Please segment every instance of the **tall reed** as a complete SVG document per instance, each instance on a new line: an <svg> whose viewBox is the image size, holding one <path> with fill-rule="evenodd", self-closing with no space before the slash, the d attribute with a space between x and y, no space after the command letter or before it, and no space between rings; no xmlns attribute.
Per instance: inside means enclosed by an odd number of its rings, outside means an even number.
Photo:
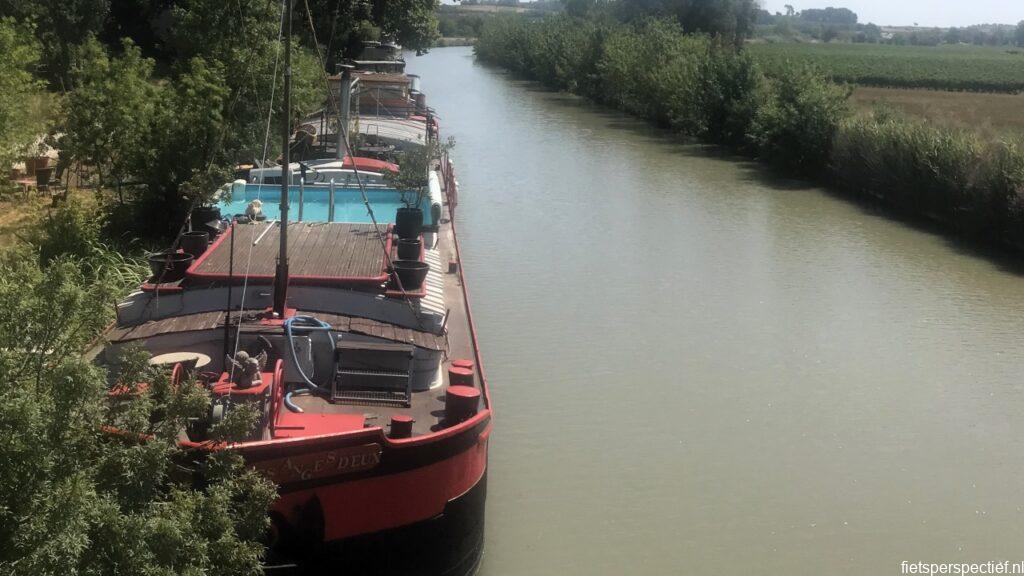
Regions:
<svg viewBox="0 0 1024 576"><path fill-rule="evenodd" d="M557 16L534 21L518 18L494 18L485 25L475 50L480 58L557 89L570 91L694 137L761 158L786 173L835 184L845 191L881 199L902 211L923 216L942 223L959 232L1024 250L1024 146L1019 142L983 139L973 132L939 127L882 108L867 117L852 117L848 105L849 89L830 82L813 67L776 63L770 75L764 73L753 58L729 45L700 34L685 34L676 23L652 19L632 24Z"/></svg>

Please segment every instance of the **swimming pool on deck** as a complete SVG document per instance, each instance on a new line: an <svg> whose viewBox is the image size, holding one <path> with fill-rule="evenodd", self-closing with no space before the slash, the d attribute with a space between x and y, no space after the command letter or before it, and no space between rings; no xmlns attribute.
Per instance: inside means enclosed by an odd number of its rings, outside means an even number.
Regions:
<svg viewBox="0 0 1024 576"><path fill-rule="evenodd" d="M268 184L246 184L244 194L233 193L230 198L219 203L223 217L242 216L250 202L257 199L262 200L262 211L268 220L280 219L279 205L281 194L280 186ZM371 223L370 215L359 189L345 188L336 188L334 192L334 207L333 222ZM392 189L367 189L366 198L378 223L394 223L397 209L406 206L402 192ZM303 191L301 221L328 221L330 217L330 188L321 186L306 186ZM300 191L297 185L289 188L289 221L300 221ZM406 193L405 198L414 198L414 194ZM424 210L425 214L430 215L430 210Z"/></svg>

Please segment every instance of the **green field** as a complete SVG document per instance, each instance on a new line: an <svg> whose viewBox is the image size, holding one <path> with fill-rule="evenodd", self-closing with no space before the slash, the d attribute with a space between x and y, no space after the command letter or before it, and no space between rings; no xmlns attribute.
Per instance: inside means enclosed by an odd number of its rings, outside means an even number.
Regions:
<svg viewBox="0 0 1024 576"><path fill-rule="evenodd" d="M1024 92L1024 50L1007 47L983 47L966 45L929 47L863 44L749 43L747 48L770 71L779 69L787 62L806 62L814 65L837 81L869 86L875 86L994 92Z"/></svg>

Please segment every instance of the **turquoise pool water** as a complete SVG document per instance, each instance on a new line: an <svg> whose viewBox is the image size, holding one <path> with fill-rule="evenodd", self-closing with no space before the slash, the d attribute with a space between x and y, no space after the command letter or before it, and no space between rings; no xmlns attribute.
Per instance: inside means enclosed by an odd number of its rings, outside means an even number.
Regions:
<svg viewBox="0 0 1024 576"><path fill-rule="evenodd" d="M243 215L250 201L260 199L263 203L262 210L267 219L280 219L279 205L281 194L279 185L267 185L246 184L244 198L236 194L228 201L220 202L222 216ZM342 222L369 223L371 220L359 189L336 188L334 206L334 222ZM371 189L366 191L366 195L377 221L381 223L394 223L397 209L404 206L401 192L391 189ZM306 186L304 191L302 217L302 221L328 221L329 213L329 188ZM289 189L290 206L289 211L289 221L299 221L299 188L295 186Z"/></svg>

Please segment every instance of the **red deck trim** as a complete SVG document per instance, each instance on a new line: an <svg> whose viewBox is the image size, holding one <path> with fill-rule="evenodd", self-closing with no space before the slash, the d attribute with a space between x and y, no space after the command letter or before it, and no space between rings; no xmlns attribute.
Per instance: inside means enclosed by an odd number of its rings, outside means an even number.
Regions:
<svg viewBox="0 0 1024 576"><path fill-rule="evenodd" d="M196 259L193 262L186 271L186 277L189 277L194 274L194 270L203 262L228 238L229 234L233 234L236 228L235 221L233 220L228 230L218 235L216 239L209 245L206 251Z"/></svg>
<svg viewBox="0 0 1024 576"><path fill-rule="evenodd" d="M476 328L472 316L469 291L465 279L465 268L461 254L457 234L453 202L449 202L449 217L456 254L459 263L458 272L462 289L473 348L477 366L480 376L480 386L484 396L488 413L491 409L491 401L480 350ZM457 186L454 176L454 169L446 157L445 160L448 165L448 170L451 177L451 183L456 189L452 191L457 198ZM445 190L446 196L449 190Z"/></svg>
<svg viewBox="0 0 1024 576"><path fill-rule="evenodd" d="M155 292L159 294L166 293L179 293L184 291L183 287L177 284L155 284L147 281L140 285L140 290L144 292Z"/></svg>

